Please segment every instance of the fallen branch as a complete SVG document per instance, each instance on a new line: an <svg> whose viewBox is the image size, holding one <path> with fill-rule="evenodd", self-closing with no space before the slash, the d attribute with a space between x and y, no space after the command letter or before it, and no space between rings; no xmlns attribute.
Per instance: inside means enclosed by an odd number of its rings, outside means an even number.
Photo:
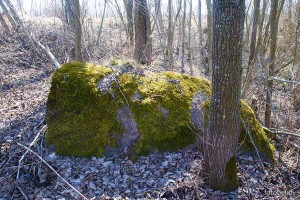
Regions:
<svg viewBox="0 0 300 200"><path fill-rule="evenodd" d="M33 154L37 157L48 167L64 182L74 191L85 200L88 200L88 198L81 193L73 186L66 180L51 166L39 155L33 151L29 148L23 145L23 144L18 143L16 144L23 148L27 150L29 152Z"/></svg>
<svg viewBox="0 0 300 200"><path fill-rule="evenodd" d="M29 151L28 149L21 157L18 163L18 168L17 175L16 179L19 179L20 174L20 170L22 162L24 158ZM29 144L29 148L33 146L35 144L39 137L46 127L46 126L45 124L42 128L37 134L33 141Z"/></svg>
<svg viewBox="0 0 300 200"><path fill-rule="evenodd" d="M42 44L31 34L29 35L28 33L28 35L32 40L33 41L47 53L47 55L48 55L55 66L56 68L60 68L61 66L57 60L51 52L48 47L46 47Z"/></svg>
<svg viewBox="0 0 300 200"><path fill-rule="evenodd" d="M17 188L21 193L23 196L25 200L29 200L28 199L24 192L20 186L17 186Z"/></svg>
<svg viewBox="0 0 300 200"><path fill-rule="evenodd" d="M283 82L296 85L300 84L300 82L294 81L290 81L282 79L281 79L274 77L269 77L269 80L273 80L281 82Z"/></svg>
<svg viewBox="0 0 300 200"><path fill-rule="evenodd" d="M270 133L276 135L276 134L287 135L292 136L300 138L300 134L294 133L283 131L281 131L269 128L263 126L264 131L268 133Z"/></svg>

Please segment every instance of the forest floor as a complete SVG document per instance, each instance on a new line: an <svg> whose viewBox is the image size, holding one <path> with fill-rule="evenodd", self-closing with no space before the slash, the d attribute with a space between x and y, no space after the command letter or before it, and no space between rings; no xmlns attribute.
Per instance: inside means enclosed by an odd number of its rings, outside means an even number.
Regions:
<svg viewBox="0 0 300 200"><path fill-rule="evenodd" d="M93 158L87 158L83 159L57 156L52 150L44 147L44 136L46 128L45 119L45 105L50 86L50 82L54 69L48 59L29 47L27 42L17 37L11 39L0 36L0 68L3 84L3 96L0 109L0 199L78 199L84 196L90 199L107 199L111 198L122 199L126 198L131 199L143 198L150 199L157 198L178 199L300 199L299 140L290 138L289 142L294 146L298 145L298 149L277 144L280 148L275 152L276 164L272 167L268 163L262 162L255 156L242 153L238 153L238 165L239 189L234 192L226 193L211 190L204 184L202 171L203 155L195 146L175 152L156 153L140 158L134 162L126 158L113 157ZM24 147L30 147L30 151Z"/></svg>

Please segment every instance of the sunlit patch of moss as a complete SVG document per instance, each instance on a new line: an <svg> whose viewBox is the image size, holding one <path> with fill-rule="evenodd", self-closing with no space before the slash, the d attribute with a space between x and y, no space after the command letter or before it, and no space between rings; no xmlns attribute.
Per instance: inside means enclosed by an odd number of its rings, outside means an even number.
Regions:
<svg viewBox="0 0 300 200"><path fill-rule="evenodd" d="M52 78L52 83L47 103L47 116L46 116L48 127L46 138L48 144L54 144L57 148L58 153L64 155L70 155L82 157L99 156L103 154L105 146L115 146L117 141L112 137L114 132L120 132L122 129L119 123L115 117L119 106L118 102L113 100L109 94L104 95L99 93L96 87L97 82L107 74L111 72L110 68L84 63L73 62L65 64L57 70Z"/></svg>
<svg viewBox="0 0 300 200"><path fill-rule="evenodd" d="M191 131L187 125L190 123L190 106L194 93L198 91L200 87L208 93L209 91L209 84L207 80L192 78L189 76L181 76L180 74L172 72L166 72L164 73L150 73L145 76L137 76L126 74L120 77L120 81L123 91L130 103L130 108L133 113L141 135L140 139L136 145L136 152L141 155L145 155L154 150L163 151L180 149L195 142L196 135ZM136 92L138 92L143 99L132 101L131 96ZM157 106L161 106L171 112L164 118L162 111Z"/></svg>
<svg viewBox="0 0 300 200"><path fill-rule="evenodd" d="M114 58L110 60L109 65L114 66L118 65L122 62L118 59L116 58Z"/></svg>

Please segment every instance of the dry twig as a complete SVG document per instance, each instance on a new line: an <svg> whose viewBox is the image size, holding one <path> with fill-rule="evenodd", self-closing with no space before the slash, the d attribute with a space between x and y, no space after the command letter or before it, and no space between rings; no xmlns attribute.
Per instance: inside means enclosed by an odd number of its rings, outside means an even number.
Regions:
<svg viewBox="0 0 300 200"><path fill-rule="evenodd" d="M87 200L89 199L80 192L66 180L50 165L49 165L47 161L46 161L39 155L33 151L29 148L23 145L23 144L18 143L16 144L23 148L27 150L29 152L33 154L37 157L48 167L64 182L74 191L85 200Z"/></svg>

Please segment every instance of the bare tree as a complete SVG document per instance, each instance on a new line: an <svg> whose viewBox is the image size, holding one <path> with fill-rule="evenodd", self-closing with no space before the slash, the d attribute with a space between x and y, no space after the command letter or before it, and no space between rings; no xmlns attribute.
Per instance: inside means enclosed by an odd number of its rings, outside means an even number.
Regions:
<svg viewBox="0 0 300 200"><path fill-rule="evenodd" d="M8 10L7 5L5 5L3 0L0 0L0 6L3 11L4 15L6 16L9 21L10 25L14 28L12 29L16 29L17 28L17 24L12 15L11 16L11 12Z"/></svg>
<svg viewBox="0 0 300 200"><path fill-rule="evenodd" d="M205 134L205 142L204 155L205 171L208 175L208 184L213 189L228 191L238 188L236 157L236 152L240 130L240 105L241 85L242 63L243 34L244 28L245 6L245 0L238 0L233 3L232 1L214 0L213 5L214 14L213 15L213 42L212 51L214 56L212 62L213 66L212 83L212 94L210 106L209 127Z"/></svg>
<svg viewBox="0 0 300 200"><path fill-rule="evenodd" d="M72 54L74 53L71 53L71 58L76 59L76 60L81 62L83 61L82 48L82 29L81 22L80 5L79 0L73 0L75 1L69 0L65 0L65 18L66 22L68 25L70 32L74 33L75 41L74 39L75 46L74 44L75 55Z"/></svg>
<svg viewBox="0 0 300 200"><path fill-rule="evenodd" d="M190 73L192 76L194 72L193 71L191 60L192 59L191 56L191 50L192 52L191 44L192 34L191 36L192 26L192 17L193 7L192 0L190 0L189 3L190 3L189 12L188 30L188 46L187 44L188 52L188 61L190 69Z"/></svg>
<svg viewBox="0 0 300 200"><path fill-rule="evenodd" d="M151 62L152 52L151 30L150 17L148 8L146 0L135 0L135 47L134 56L136 60L143 64L148 64Z"/></svg>
<svg viewBox="0 0 300 200"><path fill-rule="evenodd" d="M183 11L182 28L182 38L181 43L182 41L181 52L181 73L185 73L185 68L184 70L185 64L184 66L185 62L184 62L185 46L186 30L185 31L186 25L186 6L187 0L183 0Z"/></svg>
<svg viewBox="0 0 300 200"><path fill-rule="evenodd" d="M75 29L75 48L76 60L83 62L82 47L82 30L80 14L80 5L79 0L74 0L73 2L72 9L74 16L75 23L74 21Z"/></svg>
<svg viewBox="0 0 300 200"><path fill-rule="evenodd" d="M171 68L173 68L173 40L172 23L173 23L172 16L172 0L168 0L168 30L167 47L166 56L168 59L169 63L168 67Z"/></svg>
<svg viewBox="0 0 300 200"><path fill-rule="evenodd" d="M260 0L254 0L254 2L253 7L254 5L253 20L252 29L250 45L250 53L248 61L248 66L247 68L245 81L244 85L244 89L242 95L242 97L245 97L247 89L248 89L249 83L251 81L252 77L252 71L253 65L255 62L256 45L257 31L259 22L260 14Z"/></svg>
<svg viewBox="0 0 300 200"><path fill-rule="evenodd" d="M211 0L206 0L207 10L207 44L208 60L206 72L206 74L210 74L211 73L212 63L212 18L213 14L212 13L212 9Z"/></svg>
<svg viewBox="0 0 300 200"><path fill-rule="evenodd" d="M265 19L266 12L267 6L267 0L263 0L263 4L262 9L260 15L259 25L258 30L258 34L256 48L256 52L255 54L259 53L259 54L261 53L263 49L262 50L262 45L261 45L263 38L263 30Z"/></svg>
<svg viewBox="0 0 300 200"><path fill-rule="evenodd" d="M96 44L99 44L100 42L100 40L102 32L104 20L106 12L107 2L107 0L104 1L104 6L101 20L98 32L97 41L96 39Z"/></svg>
<svg viewBox="0 0 300 200"><path fill-rule="evenodd" d="M278 32L279 18L280 12L282 8L278 6L278 0L271 0L270 21L270 57L269 72L269 76L274 76L275 70L276 51L277 47L277 40ZM265 126L269 128L270 126L271 128L271 116L273 88L273 80L269 79L267 85L266 103L265 116Z"/></svg>
<svg viewBox="0 0 300 200"><path fill-rule="evenodd" d="M124 2L125 7L126 11L127 23L127 31L128 37L130 44L133 44L134 40L133 23L133 0L123 0Z"/></svg>
<svg viewBox="0 0 300 200"><path fill-rule="evenodd" d="M21 21L15 9L10 0L3 0L5 1L7 6L8 6L10 12L13 18L16 23L16 25L20 25Z"/></svg>
<svg viewBox="0 0 300 200"><path fill-rule="evenodd" d="M166 56L168 59L168 65L169 69L173 70L173 43L175 26L178 20L182 7L182 0L179 0L178 4L178 8L174 20L173 17L173 7L172 0L168 0L168 20L167 43L167 47Z"/></svg>
<svg viewBox="0 0 300 200"><path fill-rule="evenodd" d="M0 22L3 27L4 27L6 34L10 34L10 29L5 20L3 16L3 13L0 13Z"/></svg>
<svg viewBox="0 0 300 200"><path fill-rule="evenodd" d="M161 7L161 0L155 0L154 2L155 8L155 12L156 22L157 20L156 24L159 36L160 44L162 48L162 51L165 52L166 44L166 40L165 29L164 27L162 14ZM164 62L165 60L165 53L164 55Z"/></svg>
<svg viewBox="0 0 300 200"><path fill-rule="evenodd" d="M200 48L199 61L200 65L203 64L202 61L202 54L203 56L202 47L203 39L202 24L202 14L201 10L202 8L201 4L201 0L198 0L198 26L199 42L199 50Z"/></svg>

